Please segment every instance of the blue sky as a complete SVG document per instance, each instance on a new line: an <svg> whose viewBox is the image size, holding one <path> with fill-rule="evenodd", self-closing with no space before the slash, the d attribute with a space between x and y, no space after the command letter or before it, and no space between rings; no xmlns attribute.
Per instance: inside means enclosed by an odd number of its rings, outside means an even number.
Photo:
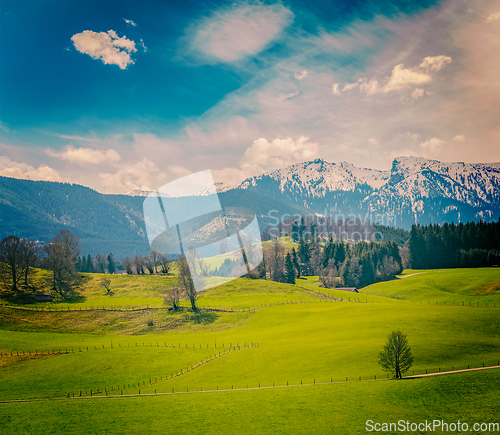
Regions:
<svg viewBox="0 0 500 435"><path fill-rule="evenodd" d="M230 183L276 168L319 157L332 162L347 161L359 166L389 169L392 159L400 155L414 155L446 161L500 161L500 87L498 71L500 47L500 3L470 0L409 2L405 1L172 2L168 1L0 1L0 175L80 183L102 192L123 193L133 189L152 189L191 172L212 168L215 179Z"/></svg>

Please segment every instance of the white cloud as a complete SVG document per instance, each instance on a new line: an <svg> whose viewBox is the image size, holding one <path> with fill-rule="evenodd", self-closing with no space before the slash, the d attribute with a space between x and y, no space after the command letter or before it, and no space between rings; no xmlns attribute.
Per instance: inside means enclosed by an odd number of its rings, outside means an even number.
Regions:
<svg viewBox="0 0 500 435"><path fill-rule="evenodd" d="M116 162L120 160L120 155L113 149L109 149L105 151L88 148L75 148L74 146L68 145L64 151L59 152L49 149L45 150L47 154L70 162L76 164L100 164L106 162Z"/></svg>
<svg viewBox="0 0 500 435"><path fill-rule="evenodd" d="M319 154L319 149L318 144L308 142L309 138L302 136L295 140L289 137L282 139L277 138L269 142L265 138L261 138L253 142L252 146L245 151L242 161L242 166L246 165L259 168L263 172L269 170L288 166L294 163L315 159Z"/></svg>
<svg viewBox="0 0 500 435"><path fill-rule="evenodd" d="M126 193L134 189L147 190L154 190L169 182L186 175L190 174L191 172L179 166L168 166L167 171L160 170L156 164L146 158L136 163L123 165L116 173L99 173L100 182L106 192L111 193Z"/></svg>
<svg viewBox="0 0 500 435"><path fill-rule="evenodd" d="M115 31L111 30L104 32L97 33L92 31L86 30L81 33L75 34L71 38L76 49L80 52L88 55L95 59L100 59L106 64L114 64L118 65L120 69L126 69L129 64L133 64L134 60L131 59L130 54L137 51L135 47L134 41L128 39L124 36L120 38Z"/></svg>
<svg viewBox="0 0 500 435"><path fill-rule="evenodd" d="M46 165L40 165L36 170L33 166L22 163L15 162L4 156L0 156L0 175L3 176L22 179L49 181L64 181L58 171L53 169Z"/></svg>
<svg viewBox="0 0 500 435"><path fill-rule="evenodd" d="M500 19L500 10L499 12L493 13L490 14L486 20L486 22L490 22L495 21Z"/></svg>
<svg viewBox="0 0 500 435"><path fill-rule="evenodd" d="M142 47L144 52L147 52L147 47L146 47L144 42L142 38L141 37L139 45Z"/></svg>
<svg viewBox="0 0 500 435"><path fill-rule="evenodd" d="M380 147L380 145L378 141L375 137L372 137L371 139L370 137L368 141L369 145L376 147Z"/></svg>
<svg viewBox="0 0 500 435"><path fill-rule="evenodd" d="M412 98L416 100L424 95L424 90L420 88L416 88L412 91L411 96Z"/></svg>
<svg viewBox="0 0 500 435"><path fill-rule="evenodd" d="M451 57L440 55L438 56L431 56L425 57L421 63L417 68L427 72L432 71L438 71L440 70L452 61Z"/></svg>
<svg viewBox="0 0 500 435"><path fill-rule="evenodd" d="M445 146L447 146L447 142L438 138L434 137L429 140L420 143L420 147L425 157L430 157L439 155L442 151Z"/></svg>
<svg viewBox="0 0 500 435"><path fill-rule="evenodd" d="M196 26L189 29L187 37L191 49L212 61L221 62L234 62L261 51L272 41L277 38L281 31L290 24L294 16L292 12L280 4L266 6L260 2L255 4L247 4L234 6L228 9L214 12L211 16L204 18Z"/></svg>
<svg viewBox="0 0 500 435"><path fill-rule="evenodd" d="M339 87L339 83L336 83L332 85L332 93L335 95L339 95L340 93Z"/></svg>
<svg viewBox="0 0 500 435"><path fill-rule="evenodd" d="M401 90L410 86L421 85L431 82L432 78L430 72L435 72L440 70L447 64L451 62L451 57L441 55L439 56L429 56L424 58L418 66L411 68L405 68L403 64L399 64L395 66L385 86L381 86L378 80L374 78L369 79L363 78L354 83L344 85L343 91L351 90L359 86L360 90L365 92L369 95L380 93L386 93Z"/></svg>
<svg viewBox="0 0 500 435"><path fill-rule="evenodd" d="M251 146L247 148L242 159L241 159L239 168L225 168L221 170L213 170L214 179L218 181L222 181L229 184L235 184L239 183L245 179L272 170L285 167L295 163L298 163L315 159L320 156L319 147L317 143L308 142L309 138L302 136L295 140L289 137L282 139L276 138L270 142L264 138L256 139Z"/></svg>
<svg viewBox="0 0 500 435"><path fill-rule="evenodd" d="M305 78L306 78L309 73L309 71L307 69L300 72L295 72L294 76L297 80L301 80Z"/></svg>
<svg viewBox="0 0 500 435"><path fill-rule="evenodd" d="M137 25L133 20L129 20L124 18L124 20L128 26L131 26L136 27Z"/></svg>
<svg viewBox="0 0 500 435"><path fill-rule="evenodd" d="M462 142L465 141L465 135L457 135L453 138L453 142L454 141Z"/></svg>

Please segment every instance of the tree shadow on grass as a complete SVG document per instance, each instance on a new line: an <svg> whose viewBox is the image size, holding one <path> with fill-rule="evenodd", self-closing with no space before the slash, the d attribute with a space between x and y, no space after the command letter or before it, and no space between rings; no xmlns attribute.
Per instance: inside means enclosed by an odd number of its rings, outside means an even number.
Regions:
<svg viewBox="0 0 500 435"><path fill-rule="evenodd" d="M211 312L198 311L195 313L193 313L190 320L194 323L197 324L209 324L215 322L219 316L215 313Z"/></svg>

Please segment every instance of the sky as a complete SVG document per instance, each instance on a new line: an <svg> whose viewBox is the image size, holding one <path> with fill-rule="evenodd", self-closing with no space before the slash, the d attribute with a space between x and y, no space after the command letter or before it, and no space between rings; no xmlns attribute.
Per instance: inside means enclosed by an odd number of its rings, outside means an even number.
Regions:
<svg viewBox="0 0 500 435"><path fill-rule="evenodd" d="M235 2L184 1L0 0L0 176L77 183L104 193L125 193L135 189L152 190L190 173L211 169L215 180L233 185L262 172L318 158L331 162L348 161L356 166L388 170L396 156L417 156L448 162L500 162L500 1L471 0L417 1L325 1L299 0Z"/></svg>

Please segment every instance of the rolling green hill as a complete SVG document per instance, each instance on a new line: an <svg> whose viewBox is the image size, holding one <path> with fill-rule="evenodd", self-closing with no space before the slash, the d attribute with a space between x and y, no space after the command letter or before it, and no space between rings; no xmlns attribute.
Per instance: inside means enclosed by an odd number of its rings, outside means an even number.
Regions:
<svg viewBox="0 0 500 435"><path fill-rule="evenodd" d="M160 303L163 288L173 285L175 278L151 276L113 276L113 296L105 296L97 275L91 276L81 291L86 300L63 306L55 304L51 307L66 311L23 311L14 307L0 310L0 375L0 400L69 397L54 404L46 402L0 403L0 426L7 429L20 428L23 433L57 433L63 429L79 433L134 433L168 427L168 433L336 433L357 434L365 431L365 420L384 421L442 419L446 421L491 422L498 416L498 369L403 381L390 381L377 363L377 356L391 330L400 329L407 334L416 360L410 374L497 365L500 358L500 306L485 305L499 278L499 269L462 270L449 285L457 296L469 297L474 305L422 303L434 291L436 281L443 289L448 281L440 276L454 271L427 271L427 282L422 274L364 288L359 295L319 288L310 277L304 284L288 285L259 280L239 279L201 293L198 304L208 307L224 307L233 311L202 310L198 315L184 309L181 313L143 307L145 301ZM71 399L91 392L103 395L142 395L135 397ZM106 299L105 309L84 311ZM143 306L137 311L125 311L127 305ZM36 413L36 419L25 420L26 413ZM347 297L327 298L325 294L341 294ZM418 291L403 292L419 283ZM153 395L175 391L183 394Z"/></svg>

